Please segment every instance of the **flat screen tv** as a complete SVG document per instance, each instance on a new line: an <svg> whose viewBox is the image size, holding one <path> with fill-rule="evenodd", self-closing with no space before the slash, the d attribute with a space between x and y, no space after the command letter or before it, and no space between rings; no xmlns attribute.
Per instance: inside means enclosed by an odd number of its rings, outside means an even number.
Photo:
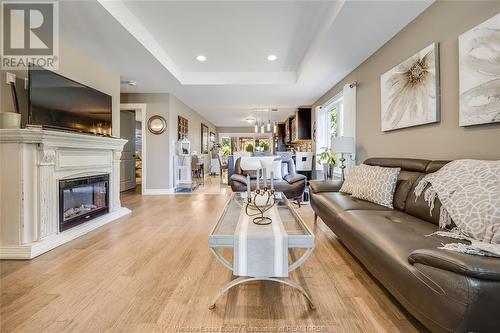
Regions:
<svg viewBox="0 0 500 333"><path fill-rule="evenodd" d="M112 117L112 97L104 93L60 75L50 71L36 67L29 70L29 100L28 125L35 125L49 128L67 130L104 135L111 135Z"/></svg>

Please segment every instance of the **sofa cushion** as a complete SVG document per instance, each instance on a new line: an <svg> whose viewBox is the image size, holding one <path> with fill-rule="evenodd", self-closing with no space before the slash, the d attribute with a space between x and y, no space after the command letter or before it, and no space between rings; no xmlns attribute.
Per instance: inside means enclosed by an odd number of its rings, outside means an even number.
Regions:
<svg viewBox="0 0 500 333"><path fill-rule="evenodd" d="M408 258L415 250L426 248L427 249L436 249L443 244L460 242L463 243L469 243L467 241L438 236L427 236L438 230L437 226L402 212L395 210L373 211L375 210L350 210L338 214L338 219L343 221L335 224L334 232L339 234L340 237L356 237L368 251L366 255L377 253L376 256L371 255L372 258L385 257L389 257L400 262L405 265L410 265ZM360 248L360 243L355 246Z"/></svg>
<svg viewBox="0 0 500 333"><path fill-rule="evenodd" d="M289 174L288 165L288 163L284 163L282 160L281 167L281 173L282 177L284 177Z"/></svg>
<svg viewBox="0 0 500 333"><path fill-rule="evenodd" d="M260 161L261 157L243 156L245 157L241 157L240 164L241 169L245 171L254 171L261 168L261 164Z"/></svg>
<svg viewBox="0 0 500 333"><path fill-rule="evenodd" d="M301 174L296 174L292 176L288 175L286 175L283 179L287 181L290 184L294 184L294 183L302 181L306 181L307 179L307 177Z"/></svg>
<svg viewBox="0 0 500 333"><path fill-rule="evenodd" d="M396 158L369 158L362 163L369 165L395 168L399 167L403 170L416 172L425 173L427 166L432 162L429 160L420 159Z"/></svg>
<svg viewBox="0 0 500 333"><path fill-rule="evenodd" d="M338 192L342 186L343 185L343 181L339 180L309 180L309 185L311 193L330 192Z"/></svg>
<svg viewBox="0 0 500 333"><path fill-rule="evenodd" d="M344 193L338 192L323 192L321 193L314 194L314 200L318 201L317 205L321 205L323 210L330 212L330 214L338 215L344 211L355 210L380 210L385 211L390 209L386 207L363 200L355 198L350 195Z"/></svg>
<svg viewBox="0 0 500 333"><path fill-rule="evenodd" d="M340 192L348 194L352 194L355 190L356 187L360 184L361 178L361 170L367 166L362 164L360 165L351 167L346 175L346 178L339 191Z"/></svg>
<svg viewBox="0 0 500 333"><path fill-rule="evenodd" d="M399 178L396 187L394 195L393 205L395 209L400 210L404 212L410 192L413 188L417 179L420 179L420 176L423 175L422 173L410 171L400 171Z"/></svg>
<svg viewBox="0 0 500 333"><path fill-rule="evenodd" d="M437 226L426 222L402 212L395 210L384 210L380 211L366 210L350 210L339 213L339 218L343 222L335 224L344 231L340 233L347 235L354 236L367 246L371 253L377 253L376 257L390 257L409 265L407 259L410 253L417 249L437 247L447 238L439 237L425 237L437 230ZM333 231L337 233L338 229Z"/></svg>
<svg viewBox="0 0 500 333"><path fill-rule="evenodd" d="M411 215L432 223L439 226L439 220L441 204L439 198L436 198L434 207L431 212L429 205L425 200L423 195L416 198L414 191L416 187L420 181L425 175L423 174L416 179L412 187L409 192L405 208L405 212ZM423 192L432 185L428 184Z"/></svg>
<svg viewBox="0 0 500 333"><path fill-rule="evenodd" d="M413 314L421 320L425 320L426 325L433 331L445 332L456 331L462 317L466 314L471 295L470 283L474 284L478 281L470 281L468 277L430 266L419 264L411 264L408 260L409 255L415 250L423 248L437 248L441 243L454 242L458 240L435 236L425 237L439 228L432 224L396 210L386 211L368 211L352 210L341 213L331 225L332 229L347 247L392 294Z"/></svg>
<svg viewBox="0 0 500 333"><path fill-rule="evenodd" d="M418 263L446 270L474 278L496 281L500 281L500 260L492 257L467 255L451 251L444 251L440 249L431 248L433 249L418 249L414 251L409 255L408 260L411 264L416 264Z"/></svg>
<svg viewBox="0 0 500 333"><path fill-rule="evenodd" d="M353 197L365 200L391 208L393 208L393 202L396 186L401 168L387 168L375 166L365 166L360 169L357 183L353 188Z"/></svg>
<svg viewBox="0 0 500 333"><path fill-rule="evenodd" d="M267 174L265 175L267 179L271 179L271 171L273 174L273 178L276 179L281 179L283 178L282 173L282 162L281 160L265 159L260 159L260 161L262 169L262 176L260 177L264 178L264 170Z"/></svg>

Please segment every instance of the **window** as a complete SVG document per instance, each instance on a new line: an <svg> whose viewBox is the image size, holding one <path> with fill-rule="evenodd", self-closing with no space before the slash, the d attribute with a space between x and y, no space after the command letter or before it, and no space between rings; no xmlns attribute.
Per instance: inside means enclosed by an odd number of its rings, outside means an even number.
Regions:
<svg viewBox="0 0 500 333"><path fill-rule="evenodd" d="M227 137L223 137L222 140L222 145L221 143L223 153L226 157L232 154L232 151L231 138Z"/></svg>
<svg viewBox="0 0 500 333"><path fill-rule="evenodd" d="M326 148L330 149L332 138L342 135L342 118L344 105L343 104L343 95L340 93L323 105L316 109L316 155ZM322 169L321 165L317 164L316 165L317 171Z"/></svg>

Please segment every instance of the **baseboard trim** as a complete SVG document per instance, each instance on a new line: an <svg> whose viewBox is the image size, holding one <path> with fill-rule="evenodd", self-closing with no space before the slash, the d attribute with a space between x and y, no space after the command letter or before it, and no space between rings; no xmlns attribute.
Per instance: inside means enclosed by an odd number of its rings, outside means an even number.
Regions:
<svg viewBox="0 0 500 333"><path fill-rule="evenodd" d="M170 188L166 189L144 189L142 194L145 195L160 195L175 194L175 189L173 188Z"/></svg>
<svg viewBox="0 0 500 333"><path fill-rule="evenodd" d="M52 235L37 242L20 245L0 245L0 259L18 259L22 260L31 259L51 250L102 226L128 214L132 212L129 208L121 207L120 209L96 218L88 222L58 234Z"/></svg>

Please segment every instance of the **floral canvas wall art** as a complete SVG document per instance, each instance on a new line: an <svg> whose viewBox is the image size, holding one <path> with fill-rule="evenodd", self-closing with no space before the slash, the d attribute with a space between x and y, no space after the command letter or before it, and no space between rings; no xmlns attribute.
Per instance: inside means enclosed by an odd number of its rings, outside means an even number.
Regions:
<svg viewBox="0 0 500 333"><path fill-rule="evenodd" d="M489 123L500 122L500 13L459 36L459 71L460 93L460 105L459 122L460 126L465 126Z"/></svg>
<svg viewBox="0 0 500 333"><path fill-rule="evenodd" d="M439 75L439 70L438 47L437 43L433 43L406 60L385 73L381 77L381 127L382 131L388 131L396 129L431 123L440 121Z"/></svg>

